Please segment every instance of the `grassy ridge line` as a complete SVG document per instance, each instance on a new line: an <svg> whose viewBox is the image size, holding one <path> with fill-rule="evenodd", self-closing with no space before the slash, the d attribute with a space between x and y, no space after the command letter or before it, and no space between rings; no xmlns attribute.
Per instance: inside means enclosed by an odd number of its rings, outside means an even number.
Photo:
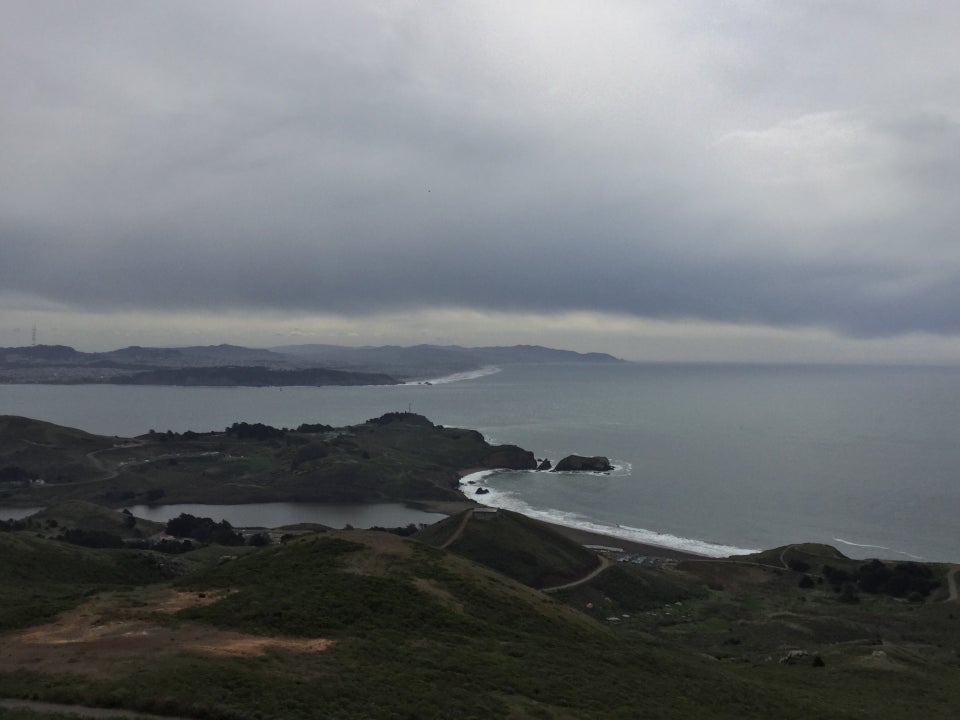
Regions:
<svg viewBox="0 0 960 720"><path fill-rule="evenodd" d="M466 467L534 468L533 453L511 445L490 446L477 431L437 426L424 417L411 413L390 413L359 425L299 432L240 422L221 433L153 432L132 443L94 436L22 418L5 418L13 433L0 444L0 469L8 468L0 478L0 501L14 505L42 505L69 500L84 500L111 507L163 503L221 503L226 496L236 503L283 501L349 503L428 501L465 501L459 489L459 469ZM57 445L35 445L27 436L56 437ZM26 478L46 478L46 485L30 484Z"/></svg>

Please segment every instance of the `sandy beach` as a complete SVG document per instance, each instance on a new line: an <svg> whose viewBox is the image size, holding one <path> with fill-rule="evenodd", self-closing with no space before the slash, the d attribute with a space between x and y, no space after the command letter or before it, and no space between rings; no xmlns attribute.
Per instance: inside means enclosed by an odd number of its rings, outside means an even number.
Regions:
<svg viewBox="0 0 960 720"><path fill-rule="evenodd" d="M599 545L622 548L627 553L674 559L694 559L703 558L707 556L660 546L635 542L617 537L592 532L538 520L568 538L584 545ZM435 512L450 516L461 512L469 508L487 507L480 503L471 500L466 497L461 501L430 501L411 503L411 505L428 512ZM461 471L461 477L477 471L476 470Z"/></svg>
<svg viewBox="0 0 960 720"><path fill-rule="evenodd" d="M702 559L706 556L665 547L634 542L617 537L594 533L551 523L544 523L566 537L584 545L601 545L621 548L627 553L680 560L685 559Z"/></svg>

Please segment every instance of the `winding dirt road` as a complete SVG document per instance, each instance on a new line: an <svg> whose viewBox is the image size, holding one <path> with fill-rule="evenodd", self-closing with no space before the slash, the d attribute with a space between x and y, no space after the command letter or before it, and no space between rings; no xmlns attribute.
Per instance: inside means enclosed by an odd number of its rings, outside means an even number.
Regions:
<svg viewBox="0 0 960 720"><path fill-rule="evenodd" d="M457 529L451 537L440 546L440 549L446 549L461 537L468 523L472 517L473 513L473 509L468 509L464 514L464 516Z"/></svg>
<svg viewBox="0 0 960 720"><path fill-rule="evenodd" d="M600 561L600 565L582 578L573 582L547 588L542 588L541 591L547 593L568 589L584 584L592 580L602 572L612 565L612 561L602 555L597 555Z"/></svg>

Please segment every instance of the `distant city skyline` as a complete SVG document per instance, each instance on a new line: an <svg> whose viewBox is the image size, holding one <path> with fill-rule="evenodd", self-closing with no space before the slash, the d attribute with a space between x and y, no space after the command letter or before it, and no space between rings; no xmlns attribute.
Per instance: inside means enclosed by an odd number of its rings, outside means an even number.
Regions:
<svg viewBox="0 0 960 720"><path fill-rule="evenodd" d="M34 324L38 342L102 351L130 345L237 344L260 348L291 343L533 345L609 353L632 360L695 361L960 363L960 98L959 6L950 2L748 3L622 3L605 0L411 4L376 0L346 3L168 2L14 0L6 4L0 34L0 190L0 346L29 345Z"/></svg>

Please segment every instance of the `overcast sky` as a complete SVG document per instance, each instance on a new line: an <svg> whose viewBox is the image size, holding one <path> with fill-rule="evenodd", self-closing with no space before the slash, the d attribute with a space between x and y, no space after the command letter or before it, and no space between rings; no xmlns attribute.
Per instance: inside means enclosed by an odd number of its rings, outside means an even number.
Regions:
<svg viewBox="0 0 960 720"><path fill-rule="evenodd" d="M511 344L527 342L610 352L634 359L960 361L960 4L953 2L746 2L519 1L179 2L9 0L0 29L0 345L27 345L35 323L39 341L93 350L125 346L230 342L261 346L294 342Z"/></svg>

